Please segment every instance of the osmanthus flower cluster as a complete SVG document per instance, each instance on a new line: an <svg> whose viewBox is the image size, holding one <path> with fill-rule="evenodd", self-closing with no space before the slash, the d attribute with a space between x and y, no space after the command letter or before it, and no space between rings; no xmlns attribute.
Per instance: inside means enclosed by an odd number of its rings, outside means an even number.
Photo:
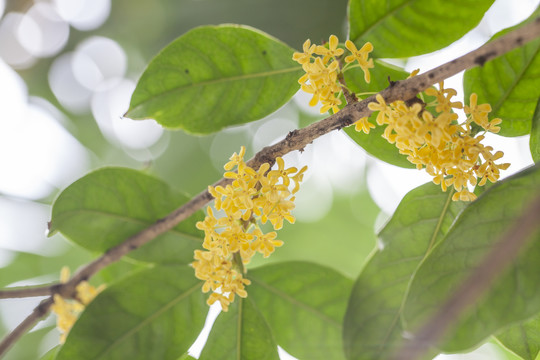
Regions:
<svg viewBox="0 0 540 360"><path fill-rule="evenodd" d="M495 164L504 154L500 151L494 152L492 147L481 144L486 131L497 133L500 129L501 119L488 120L488 115L492 107L488 104L477 104L477 95L473 93L470 97L469 105L464 105L458 101L452 101L452 97L457 94L456 90L444 87L444 83L440 82L439 89L431 88L424 92L436 99L426 105L421 99L411 105L399 100L388 105L379 93L376 97L377 102L368 104L369 110L378 111L376 121L378 125L387 125L382 136L396 146L401 154L407 155L409 161L420 169L424 168L433 178L433 182L440 185L443 191L452 186L456 191L452 200L472 201L476 198L475 194L469 191L468 186L484 185L489 180L494 183L500 177L500 171L509 168L509 163ZM368 118L362 118L357 124L356 129L369 133ZM452 109L463 109L467 116L465 121L458 122L458 116ZM473 123L483 129L482 134L475 136Z"/></svg>
<svg viewBox="0 0 540 360"><path fill-rule="evenodd" d="M281 240L276 239L277 235L275 231L264 233L259 225L258 220L263 224L270 223L274 230L282 229L284 219L293 224L295 219L291 212L294 207L294 194L298 191L307 167L305 166L300 170L294 167L286 168L282 158L276 158L277 168L271 171L269 163L264 163L256 171L244 163L245 147L242 147L238 154L234 153L226 165L224 177L233 180L229 186L209 186L208 190L215 199L214 208L223 212L224 216L216 216L210 206L207 209L207 215L204 220L197 223L197 228L205 232L203 246L204 250L196 250L194 256L195 260L192 264L197 278L205 281L202 290L206 292L212 291L207 301L210 306L218 300L221 304L223 311L227 311L230 303L234 301L235 295L246 298L247 294L244 286L250 284L249 280L244 278L245 266L257 252L266 257L273 253L275 248L284 245Z"/></svg>
<svg viewBox="0 0 540 360"><path fill-rule="evenodd" d="M376 122L379 126L386 125L383 137L396 146L401 154L407 155L409 161L416 165L418 169L424 169L432 176L435 184L440 184L443 191L452 186L456 191L452 200L472 201L477 197L469 190L469 186L484 185L487 181L496 182L500 176L500 171L509 168L509 163L495 164L504 154L500 151L494 152L492 147L482 144L484 134L476 135L476 129L481 128L485 132L498 133L501 119L488 120L488 115L492 107L488 104L477 104L477 94L472 94L468 105L464 106L460 101L452 101L452 97L458 95L455 89L446 88L441 81L438 90L431 88L425 91L426 95L434 96L435 100L428 104L418 98L410 102L397 101L387 105L380 93L376 97L377 102L373 102L368 105L369 109L378 112ZM365 81L370 82L369 68L373 68L373 59L367 59L374 46L368 42L359 51L351 40L347 40L344 47L352 53L343 59L345 65L341 66L345 50L339 47L339 42L337 36L331 35L326 45L312 45L309 39L303 45L303 52L293 53L293 59L302 65L305 73L299 80L302 90L313 95L309 106L314 106L321 102L321 114L331 109L335 113L339 111L341 103L340 97L346 86L342 75L348 68L359 67L363 70ZM367 134L376 126L365 117L355 122L355 129ZM458 116L452 109L463 109L467 117L465 121L458 123ZM410 75L416 75L417 70Z"/></svg>
<svg viewBox="0 0 540 360"><path fill-rule="evenodd" d="M61 333L60 342L64 343L68 333L84 309L105 287L105 285L100 285L97 289L86 281L82 281L77 286L75 299L65 299L58 294L54 294L54 302L50 310L57 315L57 326ZM69 280L70 272L68 267L62 267L60 275L60 282L65 283Z"/></svg>
<svg viewBox="0 0 540 360"><path fill-rule="evenodd" d="M335 113L339 111L339 106L342 103L340 99L343 84L340 83L340 74L355 67L360 67L364 73L364 78L366 82L370 83L370 74L369 69L374 67L372 59L368 59L369 54L373 49L372 43L367 42L359 51L352 41L347 40L345 44L346 49L351 53L343 59L346 65L342 66L341 58L345 51L344 49L338 47L339 41L335 35L331 35L326 45L319 45L311 44L310 40L305 41L303 45L303 52L297 52L293 54L293 60L297 61L306 73L297 81L301 84L302 90L313 95L309 103L310 106L315 106L320 102L322 105L319 112L324 113L331 109Z"/></svg>

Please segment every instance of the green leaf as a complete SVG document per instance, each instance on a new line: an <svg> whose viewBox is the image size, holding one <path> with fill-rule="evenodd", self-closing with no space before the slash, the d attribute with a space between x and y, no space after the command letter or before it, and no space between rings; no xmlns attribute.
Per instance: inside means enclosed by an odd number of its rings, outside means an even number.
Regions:
<svg viewBox="0 0 540 360"><path fill-rule="evenodd" d="M260 119L276 110L287 102L299 88L298 80L302 73L301 66L292 60L293 49L281 42L260 31L246 26L232 25L197 27L181 36L166 47L152 60L141 77L132 96L130 107L126 115L133 119L143 119L152 118L165 127L175 129L181 128L189 132L204 134L217 131L227 126L244 123Z"/></svg>
<svg viewBox="0 0 540 360"><path fill-rule="evenodd" d="M453 294L461 283L467 279L486 255L522 214L533 195L537 193L540 182L540 164L525 170L492 186L462 212L445 238L429 255L418 269L410 286L408 295L404 308L404 318L408 329L412 332L427 321L445 300ZM441 345L441 349L446 352L455 352L471 348L502 328L511 324L528 318L540 312L540 273L537 268L540 258L540 235L536 234L534 241L514 262L483 297L458 319L455 327Z"/></svg>
<svg viewBox="0 0 540 360"><path fill-rule="evenodd" d="M273 264L250 270L247 277L253 282L247 289L249 296L268 322L278 344L292 355L301 359L343 359L341 334L343 316L352 281L332 269L312 263L304 262L285 262Z"/></svg>
<svg viewBox="0 0 540 360"><path fill-rule="evenodd" d="M532 119L540 94L540 39L536 39L521 47L507 53L481 66L467 70L464 76L464 82L465 102L468 103L471 93L476 93L478 97L478 104L489 103L492 108L490 118L502 118L501 129L498 135L507 136L516 136L528 134L531 130ZM531 17L522 23L512 28L503 30L492 37L492 40L501 36L535 19L540 13L540 7Z"/></svg>
<svg viewBox="0 0 540 360"><path fill-rule="evenodd" d="M58 353L61 347L62 346L58 345L46 352L40 359L41 360L55 360Z"/></svg>
<svg viewBox="0 0 540 360"><path fill-rule="evenodd" d="M188 350L202 329L208 308L205 301L205 297L201 290L202 283L195 278L193 270L183 265L164 265L140 272L117 283L104 290L84 311L71 330L65 343L57 356L57 360L116 359L146 360L151 359L177 359Z"/></svg>
<svg viewBox="0 0 540 360"><path fill-rule="evenodd" d="M539 98L536 107L532 122L532 125L529 144L532 157L535 163L540 162L540 96Z"/></svg>
<svg viewBox="0 0 540 360"><path fill-rule="evenodd" d="M393 58L408 57L435 51L449 45L464 35L480 22L486 10L490 7L494 0L455 0L451 1L443 0L389 0L385 1L373 0L349 0L349 37L358 46L362 46L365 42L369 41L373 44L375 57Z"/></svg>
<svg viewBox="0 0 540 360"><path fill-rule="evenodd" d="M186 353L187 354L184 354L179 358L176 360L195 360L197 359L193 357Z"/></svg>
<svg viewBox="0 0 540 360"><path fill-rule="evenodd" d="M459 212L466 206L463 202L451 202L453 191L443 192L436 184L428 183L409 192L402 200L391 219L379 234L381 248L374 253L358 278L354 285L345 317L344 328L344 336L345 352L348 359L389 359L403 339L403 328L400 321L402 303L406 293L407 286L419 264L431 247L444 237Z"/></svg>
<svg viewBox="0 0 540 360"><path fill-rule="evenodd" d="M279 359L279 357L276 344L268 324L253 302L250 296L245 299L237 297L235 301L229 308L228 312L221 312L213 326L207 342L200 356L199 360L227 360L231 359L258 360Z"/></svg>
<svg viewBox="0 0 540 360"><path fill-rule="evenodd" d="M51 234L58 231L79 245L90 250L103 252L151 225L189 200L187 197L175 191L162 181L138 171L125 168L103 168L88 174L72 184L61 193L53 205L50 227ZM195 228L195 223L205 217L200 211L171 230L127 255L132 258L144 261L163 263L188 263L192 261L193 251L202 245L201 232Z"/></svg>
<svg viewBox="0 0 540 360"><path fill-rule="evenodd" d="M540 313L531 319L515 324L499 333L496 337L501 344L517 355L526 360L535 360L540 352Z"/></svg>
<svg viewBox="0 0 540 360"><path fill-rule="evenodd" d="M345 128L345 132L354 141L370 154L381 160L394 165L406 168L415 168L416 166L409 162L406 156L401 154L394 144L390 144L387 140L382 137L385 127L376 125L376 115L375 113L370 116L369 121L377 126L367 134L359 132L352 126ZM376 59L375 67L371 73L371 82L367 85L364 80L363 70L357 68L351 69L344 74L347 87L352 91L356 93L363 93L368 92L375 93L380 91L389 86L389 80L396 81L406 79L410 73L382 61Z"/></svg>

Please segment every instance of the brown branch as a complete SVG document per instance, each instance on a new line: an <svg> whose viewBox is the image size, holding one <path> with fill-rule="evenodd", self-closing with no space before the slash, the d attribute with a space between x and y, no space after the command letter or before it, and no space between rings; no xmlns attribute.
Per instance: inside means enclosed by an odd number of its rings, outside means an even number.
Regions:
<svg viewBox="0 0 540 360"><path fill-rule="evenodd" d="M476 50L425 73L406 80L396 82L380 93L388 103L398 100L408 100L414 97L420 92L437 83L466 69L483 64L540 36L540 17L531 23L483 46ZM87 280L101 269L118 260L128 253L151 241L158 236L174 228L177 224L186 219L213 199L208 191L204 191L167 216L157 221L149 227L130 237L120 244L110 249L97 259L87 265L74 274L72 278L58 289L58 293L64 297L74 297L76 285L82 281ZM257 168L264 163L274 164L275 158L296 150L302 150L309 144L319 137L332 131L341 129L352 124L356 121L371 114L367 106L371 102L375 102L375 95L362 101L349 104L337 113L329 117L312 124L302 129L291 131L285 139L273 145L264 148L248 161L247 165L253 168ZM21 333L16 336L9 335L0 344L0 349L7 349L5 343L14 342ZM213 186L219 185L224 186L232 181L229 179L222 179ZM0 350L0 356L4 353Z"/></svg>
<svg viewBox="0 0 540 360"><path fill-rule="evenodd" d="M34 326L37 321L48 313L50 307L54 302L52 296L42 301L33 311L30 315L26 318L10 333L4 338L0 344L0 357L2 357L9 348L23 335L30 329Z"/></svg>
<svg viewBox="0 0 540 360"><path fill-rule="evenodd" d="M507 231L474 271L456 291L421 328L417 333L413 335L412 340L405 344L396 354L393 360L412 360L419 359L438 343L463 312L476 303L485 292L490 288L493 283L516 258L527 244L534 238L533 234L539 230L538 214L540 214L540 197L538 197L525 210L523 215L519 217L512 227Z"/></svg>
<svg viewBox="0 0 540 360"><path fill-rule="evenodd" d="M14 288L12 289L8 288L0 291L0 299L17 298L33 297L40 296L48 296L54 294L61 284L57 283L59 284L54 284L46 286L42 286L36 287L37 286L27 287Z"/></svg>

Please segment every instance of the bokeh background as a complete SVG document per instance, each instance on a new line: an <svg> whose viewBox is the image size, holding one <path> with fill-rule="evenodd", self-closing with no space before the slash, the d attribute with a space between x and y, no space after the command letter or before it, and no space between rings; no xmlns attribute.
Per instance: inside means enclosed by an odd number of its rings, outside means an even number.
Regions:
<svg viewBox="0 0 540 360"><path fill-rule="evenodd" d="M300 93L288 104L267 118L205 137L193 136L180 132L165 131L152 120L134 121L122 117L138 78L151 58L170 42L193 27L209 24L238 23L257 27L299 50L305 38L321 44L332 33L344 40L347 34L345 0L0 0L0 283L1 287L37 284L56 280L63 264L74 270L97 256L70 243L58 235L48 238L46 232L52 202L62 189L89 171L104 166L125 166L145 171L161 178L188 195L195 195L222 176L222 165L231 154L245 144L249 155L284 137L287 132L322 118L318 111L307 106L309 98ZM303 152L286 155L287 163L300 166L308 164L309 170L297 200L297 223L282 230L279 237L287 243L265 262L289 260L312 260L335 268L351 277L356 277L376 243L375 232L383 225L407 191L429 180L423 172L397 168L372 158L339 131L318 139ZM411 71L417 68L427 70L478 47L499 30L517 24L531 14L540 0L497 0L477 28L443 51L413 58L388 60ZM36 359L59 341L53 318L48 317L10 351L6 359ZM527 137L504 139L494 135L489 140L513 163L506 176L532 163ZM27 316L40 299L0 300L0 336L5 334ZM467 355L438 357L442 359L510 359L511 355L490 343ZM121 262L101 272L94 282L108 281L129 272L136 264ZM446 82L461 93L461 74ZM254 259L253 266L261 264L261 259Z"/></svg>

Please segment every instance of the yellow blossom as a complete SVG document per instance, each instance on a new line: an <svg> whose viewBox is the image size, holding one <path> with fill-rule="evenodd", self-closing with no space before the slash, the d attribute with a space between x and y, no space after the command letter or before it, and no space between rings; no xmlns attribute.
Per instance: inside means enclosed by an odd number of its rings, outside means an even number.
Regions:
<svg viewBox="0 0 540 360"><path fill-rule="evenodd" d="M368 84L370 81L370 74L369 69L374 67L373 60L368 58L371 51L373 51L373 45L369 42L365 43L360 50L357 49L355 44L350 40L347 40L345 44L346 48L352 53L344 59L346 63L351 63L357 61L364 73L364 79Z"/></svg>
<svg viewBox="0 0 540 360"><path fill-rule="evenodd" d="M293 56L293 60L301 64L309 63L311 59L311 57L315 50L316 46L315 44L312 45L310 40L309 39L304 42L303 47L303 53L294 52Z"/></svg>
<svg viewBox="0 0 540 360"><path fill-rule="evenodd" d="M294 223L295 219L290 213L294 207L294 198L292 194L298 190L307 167L298 170L294 167L286 168L284 160L280 157L276 157L276 169L270 169L270 164L264 162L257 171L246 165L243 159L246 148L242 147L239 153L233 155L225 166L225 178L232 179L232 183L225 186L208 187L209 192L215 199L214 207L225 212L224 216L216 218L212 209L208 206L206 219L197 223L196 227L205 232L203 246L204 250L195 250L193 266L197 278L203 280L203 292L212 291L207 301L209 305L219 301L224 312L236 296L247 297L245 286L250 284L249 280L244 278L245 270L242 265L249 263L255 253L260 253L265 257L269 256L275 249L284 243L280 240L276 240L277 233L274 231L264 234L257 223L257 218L263 223L270 222L275 230L282 228L284 220ZM294 184L293 190L288 189Z"/></svg>
<svg viewBox="0 0 540 360"><path fill-rule="evenodd" d="M327 48L321 45L317 46L315 52L319 55L320 55L324 56L323 61L323 63L327 63L330 58L335 58L343 54L344 50L337 47L339 45L339 41L337 37L338 36L332 35L329 37L328 48Z"/></svg>
<svg viewBox="0 0 540 360"><path fill-rule="evenodd" d="M106 286L102 285L97 288L91 285L86 281L82 281L77 285L75 290L76 294L74 299L65 299L57 293L53 295L54 302L51 306L51 311L57 315L57 326L61 333L60 338L60 343L64 343L69 332L72 327L77 320L79 315L84 309ZM68 267L62 267L60 275L60 282L65 283L69 280L70 272Z"/></svg>
<svg viewBox="0 0 540 360"><path fill-rule="evenodd" d="M366 81L369 82L370 76L369 69L373 67L373 59L368 59L369 53L374 49L369 42L358 51L353 43L348 41L348 50L353 51L352 55L346 56L345 61L346 65L341 69L342 57L345 50L339 47L339 40L335 35L331 35L327 44L315 46L308 40L303 44L303 53L297 52L293 54L293 59L303 66L302 67L305 73L298 81L301 85L303 91L313 95L309 103L310 106L315 106L319 103L321 103L320 113L324 113L330 110L334 113L338 112L342 103L340 98L343 93L343 85L340 81L343 77L343 73L348 69L356 67L361 67L364 72ZM359 62L356 66L349 63L355 61Z"/></svg>
<svg viewBox="0 0 540 360"><path fill-rule="evenodd" d="M495 132L499 130L500 119L488 120L488 114L491 108L488 104L478 105L476 93L471 95L469 104L464 107L467 118L464 122L458 124L458 115L452 111L463 107L462 103L450 101L456 94L455 89L446 89L441 81L438 89L426 89L426 94L436 97L432 103L422 106L419 100L410 105L398 100L388 105L380 94L376 94L376 101L368 104L369 109L378 112L376 121L378 125L386 125L383 135L390 143L394 143L400 153L406 155L408 160L419 169L424 168L433 178L434 183L440 185L444 192L450 186L456 190L452 200L471 201L477 197L468 189L477 185L482 186L488 181L495 182L500 176L500 171L508 168L509 164L505 163L501 164L494 163L504 155L499 151L493 154L493 148L482 144L483 135L474 136L469 123L474 122L486 130ZM364 131L361 123L355 128ZM426 108L431 108L432 113Z"/></svg>
<svg viewBox="0 0 540 360"><path fill-rule="evenodd" d="M366 134L369 134L370 130L376 126L368 121L368 117L364 117L359 120L355 122L355 130L359 132L362 131Z"/></svg>

